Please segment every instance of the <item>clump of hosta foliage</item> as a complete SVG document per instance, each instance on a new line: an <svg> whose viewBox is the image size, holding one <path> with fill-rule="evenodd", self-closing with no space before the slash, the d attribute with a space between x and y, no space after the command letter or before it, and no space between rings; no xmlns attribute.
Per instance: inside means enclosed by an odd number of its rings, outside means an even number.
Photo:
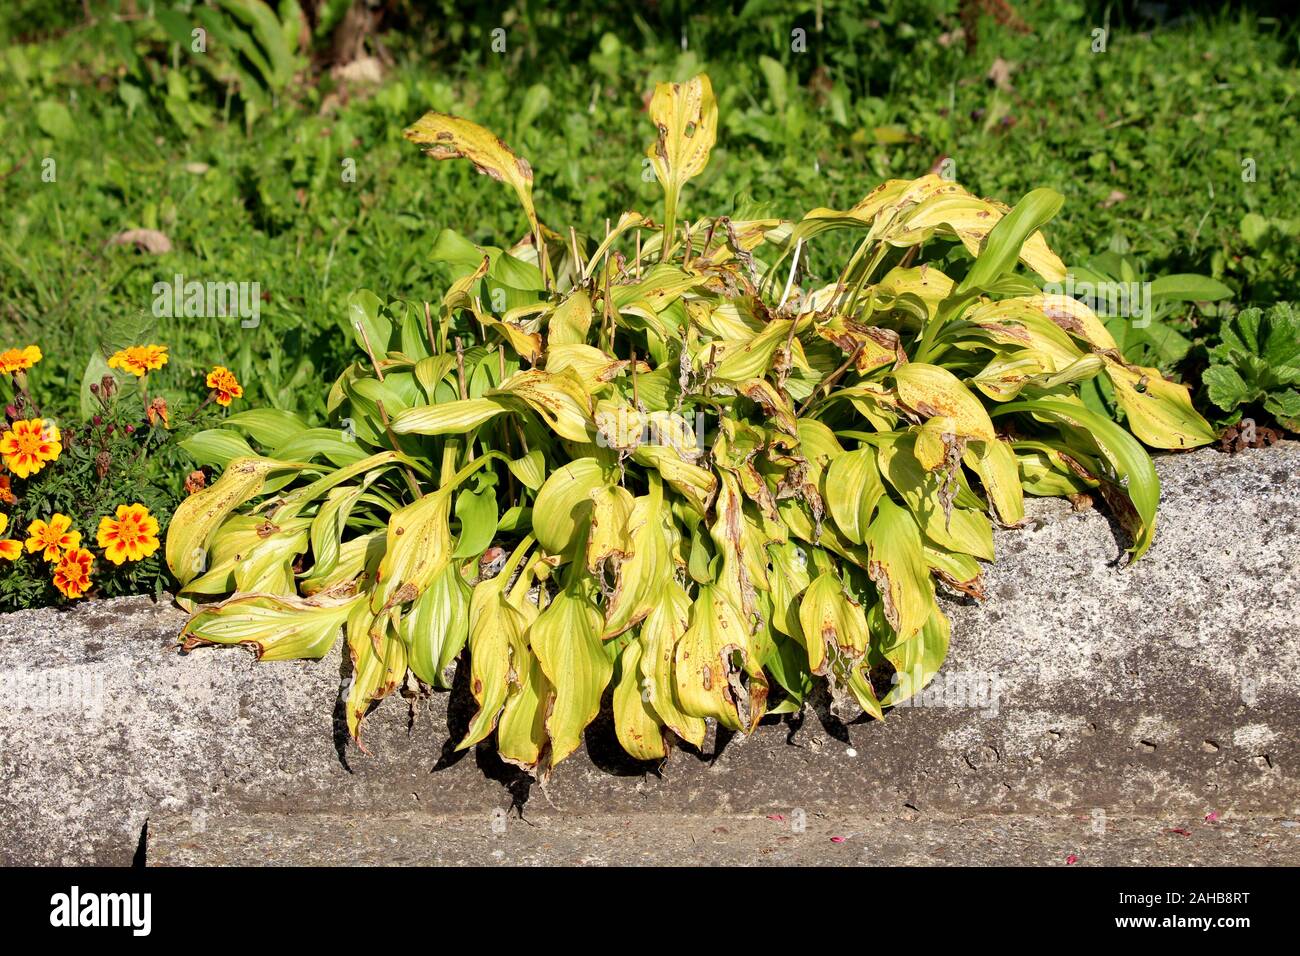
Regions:
<svg viewBox="0 0 1300 956"><path fill-rule="evenodd" d="M699 747L709 722L748 732L766 715L799 710L823 680L835 702L875 715L915 693L940 669L950 639L937 588L981 596L981 562L994 559L993 527L1023 520L1023 495L1100 495L1131 534L1133 558L1152 543L1158 480L1141 442L1163 449L1196 446L1214 437L1180 386L1125 361L1101 322L1077 301L1042 295L1033 277L1059 282L1066 270L1039 230L1061 206L1059 194L1036 189L1012 210L935 176L885 182L849 210L815 209L798 222L722 216L680 220L681 187L706 166L718 118L708 78L657 87L649 110L659 134L646 153L666 193L662 224L630 211L592 235L546 227L533 209L531 166L484 129L466 120L430 112L405 133L435 159L463 158L516 191L530 235L511 249L481 247L445 231L433 250L458 276L436 306L357 293L349 305L360 356L329 391L330 427L316 428L269 408L230 417L264 452L230 432L201 441L230 459L220 480L182 504L172 522L166 556L196 612L182 634L186 645L245 643L264 659L321 658L344 630L354 670L346 716L355 736L369 706L413 677L429 688L449 688L458 661L478 708L460 748L495 736L502 758L543 771L573 752L610 686L618 740L637 759L664 758L674 737ZM1130 430L1089 411L1075 395L1080 381L1108 376ZM809 243L828 230L851 230L861 237L849 262L819 263Z"/></svg>

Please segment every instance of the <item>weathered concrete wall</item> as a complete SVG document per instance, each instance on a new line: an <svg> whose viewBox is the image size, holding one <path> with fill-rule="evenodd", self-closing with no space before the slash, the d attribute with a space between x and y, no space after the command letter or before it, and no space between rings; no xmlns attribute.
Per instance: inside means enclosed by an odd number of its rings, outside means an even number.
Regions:
<svg viewBox="0 0 1300 956"><path fill-rule="evenodd" d="M896 710L882 723L837 724L828 714L764 726L752 737L724 740L720 755L677 753L660 772L622 758L606 721L591 728L585 750L560 765L544 788L497 760L490 748L451 752L468 720L464 694L442 695L411 709L398 697L384 702L365 726L370 757L350 746L339 724L340 650L321 662L255 664L243 651L207 649L182 658L173 647L184 613L141 598L0 616L0 862L129 863L147 818L168 833L308 814L485 814L526 800L550 813L696 815L804 811L808 814L1089 814L1100 808L1115 816L1167 813L1284 816L1300 813L1300 504L1300 443L1285 444L1231 458L1207 450L1160 460L1164 491L1156 545L1137 566L1117 567L1122 547L1106 518L1094 511L1074 513L1062 502L1035 503L1031 526L998 534L999 560L987 573L989 599L981 605L950 603L954 643L937 698Z"/></svg>

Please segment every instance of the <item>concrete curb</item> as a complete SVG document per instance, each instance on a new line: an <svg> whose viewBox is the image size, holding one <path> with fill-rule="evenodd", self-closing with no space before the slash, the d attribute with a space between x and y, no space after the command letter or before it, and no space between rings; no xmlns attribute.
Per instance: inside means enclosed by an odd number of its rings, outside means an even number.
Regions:
<svg viewBox="0 0 1300 956"><path fill-rule="evenodd" d="M244 833L224 846L247 845L249 831L283 819L286 834L313 819L454 817L494 824L511 805L563 820L758 818L798 810L815 819L890 819L897 825L949 819L1123 819L1282 818L1300 814L1300 635L1300 444L1289 442L1232 458L1204 450L1160 459L1163 499L1156 545L1131 569L1115 566L1122 548L1105 516L1054 501L1033 503L1027 527L998 533L999 560L988 571L985 604L950 602L954 641L946 670L921 706L898 708L882 723L840 724L824 712L765 725L753 736L708 741L705 754L677 753L662 770L630 762L619 752L606 718L591 727L584 750L557 768L545 788L499 761L488 746L457 755L450 749L468 720L463 694L440 695L412 707L399 698L385 701L366 724L367 757L347 743L337 704L343 672L338 648L322 662L256 664L239 650L203 650L182 658L173 647L184 613L141 597L0 616L0 676L10 705L0 710L0 863L123 863L134 858L149 820L154 861L227 860L202 833ZM1260 859L1295 858L1293 829L1281 849ZM286 837L278 863L297 860Z"/></svg>

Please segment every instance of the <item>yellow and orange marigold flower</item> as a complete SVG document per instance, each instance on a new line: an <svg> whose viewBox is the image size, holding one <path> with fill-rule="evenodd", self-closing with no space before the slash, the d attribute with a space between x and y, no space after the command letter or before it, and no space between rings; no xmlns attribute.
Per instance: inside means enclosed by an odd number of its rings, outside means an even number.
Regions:
<svg viewBox="0 0 1300 956"><path fill-rule="evenodd" d="M8 525L9 519L8 515L0 513L0 559L15 561L22 553L22 543L13 539L6 539L2 537Z"/></svg>
<svg viewBox="0 0 1300 956"><path fill-rule="evenodd" d="M168 362L167 346L151 345L131 346L114 353L107 361L108 366L141 377L151 370L161 369Z"/></svg>
<svg viewBox="0 0 1300 956"><path fill-rule="evenodd" d="M137 503L129 505L119 505L116 510L116 518L105 517L101 518L97 534L97 541L107 559L118 566L125 561L139 561L152 555L159 547L158 531L160 527L145 505Z"/></svg>
<svg viewBox="0 0 1300 956"><path fill-rule="evenodd" d="M39 347L34 344L21 349L12 348L0 353L0 373L12 373L30 368L42 359L42 353Z"/></svg>
<svg viewBox="0 0 1300 956"><path fill-rule="evenodd" d="M0 475L0 504L5 504L12 505L17 503L17 499L11 488L11 481L8 475Z"/></svg>
<svg viewBox="0 0 1300 956"><path fill-rule="evenodd" d="M84 595L90 588L94 557L91 552L83 548L73 548L63 555L53 572L53 583L66 597L75 599Z"/></svg>
<svg viewBox="0 0 1300 956"><path fill-rule="evenodd" d="M223 406L229 406L232 400L243 397L243 390L233 373L223 366L215 366L207 376L206 383L214 392L216 401Z"/></svg>
<svg viewBox="0 0 1300 956"><path fill-rule="evenodd" d="M53 423L39 419L15 421L0 437L0 453L7 468L20 478L26 478L38 472L48 463L57 459L62 450L60 430Z"/></svg>
<svg viewBox="0 0 1300 956"><path fill-rule="evenodd" d="M57 562L64 552L81 546L81 533L72 529L72 518L56 512L48 522L40 519L33 520L28 527L27 551L31 553L40 553L47 562Z"/></svg>

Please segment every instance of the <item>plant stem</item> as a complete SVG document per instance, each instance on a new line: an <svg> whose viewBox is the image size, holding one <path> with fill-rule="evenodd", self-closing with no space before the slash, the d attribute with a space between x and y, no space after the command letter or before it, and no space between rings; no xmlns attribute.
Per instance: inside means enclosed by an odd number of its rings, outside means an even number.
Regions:
<svg viewBox="0 0 1300 956"><path fill-rule="evenodd" d="M394 450L400 453L400 448L396 434L392 430L382 400L376 402L380 417ZM407 465L403 463L402 470L409 488L417 500L424 496L414 474Z"/></svg>
<svg viewBox="0 0 1300 956"><path fill-rule="evenodd" d="M662 244L660 261L665 263L668 259L675 231L675 226L677 211L677 198L676 191L668 188L665 192L665 221L662 234Z"/></svg>
<svg viewBox="0 0 1300 956"><path fill-rule="evenodd" d="M800 408L796 412L796 418L803 417L806 411L819 400L819 394L826 395L834 385L848 370L853 364L864 347L864 344L859 344L842 365L826 379L821 382Z"/></svg>

